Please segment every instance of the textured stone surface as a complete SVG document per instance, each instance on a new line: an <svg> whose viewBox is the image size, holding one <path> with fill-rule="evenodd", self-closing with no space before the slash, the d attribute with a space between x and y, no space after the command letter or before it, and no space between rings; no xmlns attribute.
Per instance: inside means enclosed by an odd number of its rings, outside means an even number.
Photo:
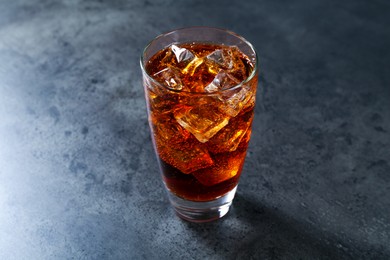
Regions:
<svg viewBox="0 0 390 260"><path fill-rule="evenodd" d="M389 2L384 1L236 1L228 4L223 0L209 1L80 1L0 0L0 259L309 259L390 259L390 35ZM207 224L191 224L178 219L169 206L159 175L149 134L138 59L147 42L164 31L191 25L205 25L227 28L242 35L252 42L259 52L261 72L253 136L233 210L223 220Z"/></svg>

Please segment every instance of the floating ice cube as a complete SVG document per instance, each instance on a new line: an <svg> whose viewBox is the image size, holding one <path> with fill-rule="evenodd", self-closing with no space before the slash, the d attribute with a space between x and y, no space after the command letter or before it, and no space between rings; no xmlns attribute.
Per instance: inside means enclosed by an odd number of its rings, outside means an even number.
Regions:
<svg viewBox="0 0 390 260"><path fill-rule="evenodd" d="M167 87L171 89L178 90L182 90L184 86L182 83L180 75L180 71L172 67L168 67L154 74L153 77L157 78L159 81L164 82Z"/></svg>
<svg viewBox="0 0 390 260"><path fill-rule="evenodd" d="M254 93L250 86L244 85L241 88L227 91L218 96L220 101L219 108L219 110L223 111L223 112L232 117L234 117L238 115L245 106L250 100L253 100Z"/></svg>
<svg viewBox="0 0 390 260"><path fill-rule="evenodd" d="M220 70L211 83L205 87L205 91L210 93L215 92L219 90L223 90L231 88L235 86L241 82L228 73L227 74L224 70Z"/></svg>
<svg viewBox="0 0 390 260"><path fill-rule="evenodd" d="M232 47L225 47L227 48L219 49L214 51L206 57L207 61L208 68L210 72L215 74L216 72L217 74L220 69L228 70L232 68L234 59L233 54Z"/></svg>
<svg viewBox="0 0 390 260"><path fill-rule="evenodd" d="M213 136L225 126L229 123L229 117L219 112L217 108L211 104L205 104L194 107L187 106L183 106L174 112L174 116L178 123L184 128L195 136L200 142L205 143Z"/></svg>
<svg viewBox="0 0 390 260"><path fill-rule="evenodd" d="M255 97L255 93L251 86L252 84L247 83L236 88L234 87L241 83L238 79L229 73L223 70L220 70L211 83L210 83L205 87L205 91L211 93L215 93L219 91L216 96L217 100L217 105L219 110L223 112L230 117L235 117L241 112L243 108L250 105L254 105Z"/></svg>
<svg viewBox="0 0 390 260"><path fill-rule="evenodd" d="M208 67L208 71L213 74L217 74L221 69L233 76L240 81L244 80L247 76L248 69L245 64L243 60L247 56L244 56L237 46L228 46L217 50L206 56L206 63Z"/></svg>
<svg viewBox="0 0 390 260"><path fill-rule="evenodd" d="M214 79L209 85L207 85L204 89L205 91L209 93L212 93L217 91L220 90L220 83L219 79L215 78Z"/></svg>
<svg viewBox="0 0 390 260"><path fill-rule="evenodd" d="M175 56L178 63L187 62L185 61L190 61L195 58L195 56L192 52L185 48L181 48L175 45L173 45L172 44L171 49Z"/></svg>
<svg viewBox="0 0 390 260"><path fill-rule="evenodd" d="M250 126L252 121L253 115L252 111L243 115L239 117L229 119L229 124L220 131L207 142L207 147L210 152L215 153L220 153L236 151L242 142L248 142L249 138L246 139L245 137L250 136Z"/></svg>

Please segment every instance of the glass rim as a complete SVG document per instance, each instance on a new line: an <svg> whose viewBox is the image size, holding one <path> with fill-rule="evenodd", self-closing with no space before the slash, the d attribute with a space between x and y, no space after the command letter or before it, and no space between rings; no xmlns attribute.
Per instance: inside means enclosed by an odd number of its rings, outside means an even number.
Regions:
<svg viewBox="0 0 390 260"><path fill-rule="evenodd" d="M241 88L244 85L249 82L254 78L257 73L258 69L258 56L256 51L253 45L247 40L243 37L232 31L226 29L214 27L204 26L192 26L190 27L184 27L168 31L159 35L150 41L145 47L142 52L140 59L140 64L143 74L147 76L148 80L157 85L163 88L173 92L193 95L210 96L217 95L224 92L230 91ZM180 31L186 30L188 29L210 29L218 31L227 33L239 39L249 46L254 55L254 65L250 75L239 83L229 88L224 89L209 93L207 92L198 92L172 89L168 87L160 82L154 79L146 70L144 64L144 57L145 53L152 43L161 38L173 33ZM170 43L174 45L174 42Z"/></svg>

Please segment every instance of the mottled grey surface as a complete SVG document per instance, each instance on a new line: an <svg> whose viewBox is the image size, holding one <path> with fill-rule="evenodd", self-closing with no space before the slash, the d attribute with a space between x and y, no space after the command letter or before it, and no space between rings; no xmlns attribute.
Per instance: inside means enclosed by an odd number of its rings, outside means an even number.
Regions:
<svg viewBox="0 0 390 260"><path fill-rule="evenodd" d="M317 259L390 259L390 4L387 0L362 1L236 1L229 4L225 1L121 1L92 1L0 0L0 259ZM222 220L206 224L191 224L178 219L169 206L160 178L150 139L138 61L142 48L155 36L165 31L189 25L206 25L227 28L242 35L252 42L259 52L261 72L253 136L239 189L231 212Z"/></svg>

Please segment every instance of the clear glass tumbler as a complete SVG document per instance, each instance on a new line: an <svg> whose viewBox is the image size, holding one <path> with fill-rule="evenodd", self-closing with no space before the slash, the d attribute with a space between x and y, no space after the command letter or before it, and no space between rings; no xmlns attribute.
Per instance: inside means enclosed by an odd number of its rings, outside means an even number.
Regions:
<svg viewBox="0 0 390 260"><path fill-rule="evenodd" d="M159 36L150 42L144 50L140 62L143 74L143 81L152 138L163 180L168 192L169 199L177 214L183 219L194 222L205 222L220 218L227 213L234 197L244 163L251 132L258 77L257 55L252 45L242 37L232 32L222 29L206 27L190 27L169 32Z"/></svg>

